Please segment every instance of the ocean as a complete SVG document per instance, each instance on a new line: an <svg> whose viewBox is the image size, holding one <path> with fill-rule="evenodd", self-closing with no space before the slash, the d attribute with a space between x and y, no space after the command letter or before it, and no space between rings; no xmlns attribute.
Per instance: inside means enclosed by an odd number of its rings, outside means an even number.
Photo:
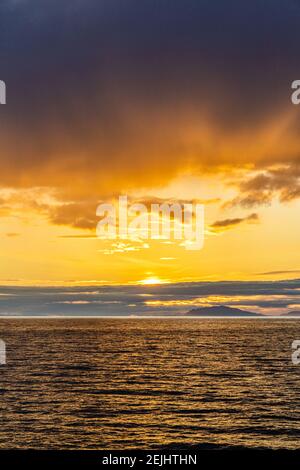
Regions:
<svg viewBox="0 0 300 470"><path fill-rule="evenodd" d="M0 366L0 423L0 449L85 449L106 450L179 448L193 446L200 448L240 446L244 448L300 448L300 366L293 365L291 358L291 343L300 337L300 322L293 320L213 319L101 319L0 319L0 338L7 343L7 364Z"/></svg>

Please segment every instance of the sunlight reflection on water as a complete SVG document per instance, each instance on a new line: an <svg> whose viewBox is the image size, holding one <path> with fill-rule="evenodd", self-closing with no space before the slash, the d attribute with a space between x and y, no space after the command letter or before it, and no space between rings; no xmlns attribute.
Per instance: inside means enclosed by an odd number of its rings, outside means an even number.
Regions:
<svg viewBox="0 0 300 470"><path fill-rule="evenodd" d="M163 445L208 444L279 447L297 448L300 431L300 367L293 366L291 359L291 344L294 339L300 339L300 324L296 321L217 320L107 319L44 319L40 320L0 320L0 337L7 343L7 365L0 368L1 388L1 411L0 448L29 448L52 449L82 448L98 449L157 448Z"/></svg>

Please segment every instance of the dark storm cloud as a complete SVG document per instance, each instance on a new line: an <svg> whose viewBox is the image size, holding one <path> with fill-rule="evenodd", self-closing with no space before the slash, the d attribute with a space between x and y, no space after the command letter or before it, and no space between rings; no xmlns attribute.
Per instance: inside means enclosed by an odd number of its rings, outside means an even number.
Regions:
<svg viewBox="0 0 300 470"><path fill-rule="evenodd" d="M294 159L296 155L249 154L246 149L238 155L208 151L207 143L201 133L203 122L214 127L214 138L239 131L255 135L257 128L289 107L290 83L299 76L300 9L296 2L283 0L254 0L250 2L211 0L101 0L71 1L5 0L0 4L0 72L8 87L8 104L0 113L1 185L31 186L44 185L62 187L66 197L75 198L76 194L107 193L117 188L159 183L175 175L188 164L216 167L223 164L229 164ZM186 134L191 127L200 131L195 138L187 139ZM289 126L289 134L300 129L296 120Z"/></svg>

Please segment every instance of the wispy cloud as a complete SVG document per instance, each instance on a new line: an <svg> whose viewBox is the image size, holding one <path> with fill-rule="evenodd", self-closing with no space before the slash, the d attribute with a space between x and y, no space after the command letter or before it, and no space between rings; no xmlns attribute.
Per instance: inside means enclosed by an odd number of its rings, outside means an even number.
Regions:
<svg viewBox="0 0 300 470"><path fill-rule="evenodd" d="M245 217L235 218L231 218L220 220L218 220L211 225L210 228L214 231L219 232L227 230L235 227L244 223L257 223L259 222L259 218L258 214L254 213L251 214Z"/></svg>
<svg viewBox="0 0 300 470"><path fill-rule="evenodd" d="M261 276L268 275L279 275L296 274L300 274L300 269L295 269L293 270L279 270L269 271L265 272L257 273L257 275L263 275Z"/></svg>

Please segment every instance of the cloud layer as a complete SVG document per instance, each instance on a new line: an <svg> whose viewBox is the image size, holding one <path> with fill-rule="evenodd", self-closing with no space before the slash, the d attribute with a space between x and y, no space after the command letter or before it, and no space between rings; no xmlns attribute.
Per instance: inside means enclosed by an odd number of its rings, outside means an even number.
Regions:
<svg viewBox="0 0 300 470"><path fill-rule="evenodd" d="M245 310L270 314L279 314L287 312L300 310L300 279L290 281L224 282L197 282L168 284L152 286L132 285L69 287L42 287L38 288L26 287L0 287L0 315L76 315L91 315L95 316L116 315L136 315L153 314L151 315L185 313L195 307L225 305L241 308Z"/></svg>

